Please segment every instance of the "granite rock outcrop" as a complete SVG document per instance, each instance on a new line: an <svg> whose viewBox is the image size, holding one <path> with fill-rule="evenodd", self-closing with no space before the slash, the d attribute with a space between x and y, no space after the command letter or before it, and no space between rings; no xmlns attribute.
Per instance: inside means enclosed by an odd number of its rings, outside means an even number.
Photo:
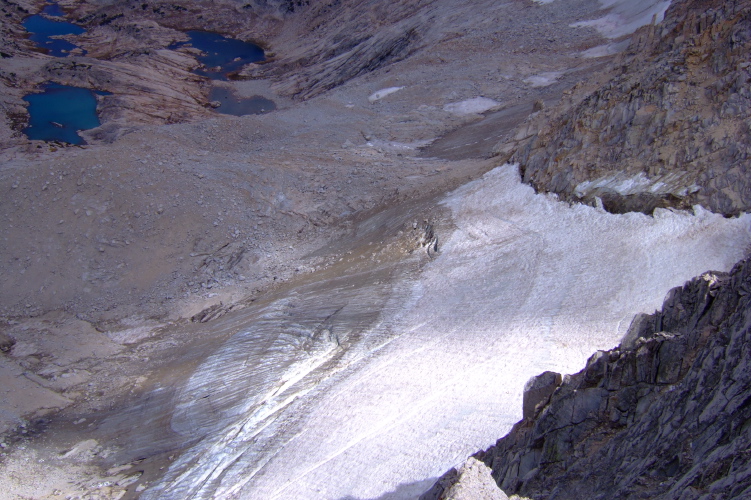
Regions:
<svg viewBox="0 0 751 500"><path fill-rule="evenodd" d="M636 317L620 347L591 356L585 369L575 375L565 376L546 404L538 405L533 416L516 423L511 432L494 446L474 456L492 468L495 482L506 492L538 499L591 498L747 498L751 493L751 365L751 258L739 262L730 273L706 273L669 292L661 311Z"/></svg>
<svg viewBox="0 0 751 500"><path fill-rule="evenodd" d="M708 1L689 0L671 4L663 22L643 27L633 37L627 50L618 57L611 68L614 75L607 83L594 89L583 86L571 90L558 107L539 113L538 121L520 129L515 142L497 144L496 152L519 164L525 181L541 191L556 193L564 199L594 203L598 197L606 210L618 213L633 211L651 212L656 207L686 208L698 203L715 212L732 215L748 211L751 206L751 183L748 173L748 160L751 153L751 64L746 56L751 50L751 4L748 0Z"/></svg>
<svg viewBox="0 0 751 500"><path fill-rule="evenodd" d="M446 475L427 492L421 496L419 500L509 500L504 492L498 488L493 481L490 469L484 464L471 456L458 470L452 469L451 473Z"/></svg>

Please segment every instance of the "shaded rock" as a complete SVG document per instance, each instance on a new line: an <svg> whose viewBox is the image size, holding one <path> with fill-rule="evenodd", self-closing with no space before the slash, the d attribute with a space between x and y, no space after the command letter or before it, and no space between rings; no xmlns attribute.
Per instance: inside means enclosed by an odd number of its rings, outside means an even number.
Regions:
<svg viewBox="0 0 751 500"><path fill-rule="evenodd" d="M575 87L560 105L531 120L539 124L539 131L529 138L522 133L511 148L507 142L497 144L494 151L513 162L519 162L524 181L541 191L554 192L566 200L593 203L599 197L605 209L617 213L636 211L648 213L659 207L689 208L697 203L717 213L734 215L751 209L751 178L747 171L751 145L748 123L751 113L750 70L745 57L751 49L751 0L709 1L690 0L672 3L662 24L643 27L635 34L627 51L611 67L614 76L605 84L594 89Z"/></svg>
<svg viewBox="0 0 751 500"><path fill-rule="evenodd" d="M215 304L204 309L190 318L191 322L198 323L205 323L212 320L220 317L227 313L232 308L224 306L221 302L220 304Z"/></svg>
<svg viewBox="0 0 751 500"><path fill-rule="evenodd" d="M751 490L751 436L747 429L751 410L751 259L738 263L730 273L707 273L668 293L660 312L635 317L621 347L594 354L583 371L567 377L532 418L517 423L509 434L487 450L475 456L492 468L495 481L508 494L515 493L534 498L685 498L747 498ZM550 388L555 374L546 373L531 380L527 389ZM529 414L533 392L525 392L525 416Z"/></svg>
<svg viewBox="0 0 751 500"><path fill-rule="evenodd" d="M318 63L294 72L294 76L276 85L276 90L281 93L307 99L344 83L359 75L367 73L389 64L402 60L411 54L416 48L422 34L430 24L426 16L415 16L360 40L346 40L353 45L342 53L333 53L331 48L324 50L324 55ZM295 60L275 65L270 75L277 76L291 73L292 68L299 66L300 60ZM265 66L259 66L259 74L264 74Z"/></svg>
<svg viewBox="0 0 751 500"><path fill-rule="evenodd" d="M553 372L547 371L530 379L525 386L523 398L523 418L534 418L536 407L539 405L545 405L557 387L561 384L562 378L560 374Z"/></svg>
<svg viewBox="0 0 751 500"><path fill-rule="evenodd" d="M8 352L12 349L16 342L13 338L6 334L0 331L0 352L4 353Z"/></svg>

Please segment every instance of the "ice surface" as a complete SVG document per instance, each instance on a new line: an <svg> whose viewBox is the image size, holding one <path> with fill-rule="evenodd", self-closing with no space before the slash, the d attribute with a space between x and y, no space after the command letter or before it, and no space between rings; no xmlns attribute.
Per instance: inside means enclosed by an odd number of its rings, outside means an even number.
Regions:
<svg viewBox="0 0 751 500"><path fill-rule="evenodd" d="M679 196L683 196L699 187L692 185L687 187L690 175L688 172L669 172L663 175L649 178L643 173L631 175L620 172L615 172L590 181L584 181L577 185L574 192L578 197L582 198L591 193L600 190L613 191L622 195L632 195L648 191L657 194L674 193Z"/></svg>
<svg viewBox="0 0 751 500"><path fill-rule="evenodd" d="M694 214L661 210L653 218L640 214L613 215L589 206L565 204L521 184L516 167L503 165L446 197L441 204L452 213L439 254L432 262L424 254L323 275L285 296L223 325L235 334L200 366L179 393L171 427L196 443L173 464L162 482L143 494L143 498L347 499L414 498L429 487L433 479L474 452L495 442L521 417L522 386L532 376L546 370L577 372L594 350L611 348L619 342L635 313L655 311L668 290L709 269L726 270L742 257L751 242L751 216L729 219L701 210Z"/></svg>

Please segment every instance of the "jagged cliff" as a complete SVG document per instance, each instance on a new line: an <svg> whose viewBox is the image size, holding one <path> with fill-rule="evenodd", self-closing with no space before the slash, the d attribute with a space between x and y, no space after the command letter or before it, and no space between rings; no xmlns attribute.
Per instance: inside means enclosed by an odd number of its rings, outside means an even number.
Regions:
<svg viewBox="0 0 751 500"><path fill-rule="evenodd" d="M621 347L592 355L583 371L565 378L549 398L543 396L531 416L516 424L509 435L476 456L492 467L495 480L508 493L517 493L534 498L748 498L751 492L751 434L748 427L751 416L751 370L749 354L751 335L751 259L738 263L730 273L707 273L668 293L661 312L637 317Z"/></svg>
<svg viewBox="0 0 751 500"><path fill-rule="evenodd" d="M751 4L748 0L674 1L662 23L644 27L635 35L629 47L614 64L616 75L606 84L595 89L575 89L564 103L538 118L540 125L519 133L516 144L499 144L495 150L520 164L524 179L538 190L556 193L567 200L593 202L595 197L601 198L605 208L613 212L642 211L649 214L657 206L686 208L699 203L715 212L733 215L751 208L751 183L748 168L751 145L749 130L751 126L751 62L747 59L751 48Z"/></svg>
<svg viewBox="0 0 751 500"><path fill-rule="evenodd" d="M730 273L707 273L669 292L661 311L636 317L619 348L595 353L581 372L565 377L548 372L530 380L525 389L524 418L494 446L473 456L492 468L492 476L505 493L538 499L596 498L748 498L751 493L751 370L749 352L751 341L751 258L739 262ZM452 469L422 498L426 499L446 498L459 475Z"/></svg>

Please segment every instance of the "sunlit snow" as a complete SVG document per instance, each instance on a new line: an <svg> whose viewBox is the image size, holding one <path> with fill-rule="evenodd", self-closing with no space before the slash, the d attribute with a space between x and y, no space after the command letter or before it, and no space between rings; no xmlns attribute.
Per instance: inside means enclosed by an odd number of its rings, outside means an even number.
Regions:
<svg viewBox="0 0 751 500"><path fill-rule="evenodd" d="M595 350L614 347L626 331L634 313L658 309L668 290L709 269L727 270L743 256L751 241L751 216L729 219L698 209L696 215L659 209L653 218L637 213L614 215L589 206L565 204L521 184L516 167L503 166L453 192L439 203L452 214L441 231L440 254L432 261L424 253L356 268L340 275L325 272L289 295L225 323L227 329L240 325L239 332L206 359L179 393L171 428L196 443L173 463L162 482L143 493L143 498L355 499L414 498L429 487L434 478L503 435L521 416L522 387L528 378L545 370L575 373ZM375 218L362 226L388 223L387 217Z"/></svg>
<svg viewBox="0 0 751 500"><path fill-rule="evenodd" d="M373 103L404 88L402 85L398 87L391 87L379 90L375 92L368 97L369 102Z"/></svg>

